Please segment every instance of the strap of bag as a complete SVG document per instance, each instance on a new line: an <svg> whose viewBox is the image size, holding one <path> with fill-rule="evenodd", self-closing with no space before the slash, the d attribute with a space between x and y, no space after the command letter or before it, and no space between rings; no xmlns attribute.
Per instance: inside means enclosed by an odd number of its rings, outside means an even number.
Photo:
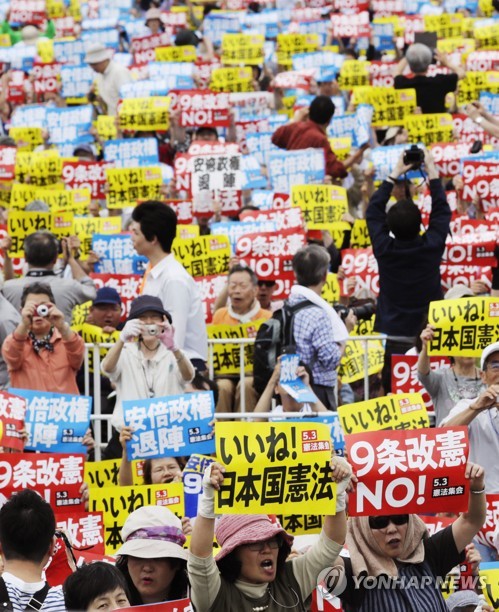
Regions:
<svg viewBox="0 0 499 612"><path fill-rule="evenodd" d="M42 607L50 587L46 581L44 587L34 594L29 601L25 609L25 612L32 610L39 611ZM0 576L0 610L4 610L10 612L14 611L8 592L4 579Z"/></svg>

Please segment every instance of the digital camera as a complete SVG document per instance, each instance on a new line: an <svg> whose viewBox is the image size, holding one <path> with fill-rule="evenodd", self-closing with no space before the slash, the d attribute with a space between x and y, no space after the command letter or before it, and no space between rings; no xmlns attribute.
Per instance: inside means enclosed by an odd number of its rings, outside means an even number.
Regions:
<svg viewBox="0 0 499 612"><path fill-rule="evenodd" d="M148 335L153 336L157 335L159 331L158 326L155 324L150 324L152 325L147 325L146 327Z"/></svg>
<svg viewBox="0 0 499 612"><path fill-rule="evenodd" d="M412 145L409 149L404 152L403 163L406 165L410 165L414 168L418 168L423 164L424 160L424 151L416 145Z"/></svg>
<svg viewBox="0 0 499 612"><path fill-rule="evenodd" d="M49 312L49 308L47 305L43 304L40 305L36 307L36 314L40 317L47 317Z"/></svg>

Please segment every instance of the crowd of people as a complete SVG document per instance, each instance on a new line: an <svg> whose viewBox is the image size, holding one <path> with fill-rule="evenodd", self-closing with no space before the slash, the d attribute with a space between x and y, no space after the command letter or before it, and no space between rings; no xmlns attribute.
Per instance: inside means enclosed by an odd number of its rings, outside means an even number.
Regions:
<svg viewBox="0 0 499 612"><path fill-rule="evenodd" d="M0 507L0 603L10 610L98 611L189 600L196 612L333 610L377 612L427 609L457 612L494 609L493 589L463 587L445 600L436 583L463 563L477 577L481 563L498 561L499 548L478 538L499 488L499 336L493 327L461 351L449 340L440 354L451 358L446 367L432 368L432 350L442 331L431 317L430 303L483 303L499 294L497 235L499 8L497 1L431 0L141 0L4 2L0 55L0 390L91 396L100 409L82 439L91 463L97 447L104 460L120 460L116 487L135 486L130 445L135 432L125 413L126 402L210 391L215 409L210 426L243 410L249 420L278 422L283 413L331 415L349 404L394 393L394 358L414 355L413 384L427 392L435 427L468 427L470 460L463 465L468 508L432 536L417 513L348 516L349 498L359 482L348 458L332 454L328 479L337 485L329 514L321 518L322 529L303 550L273 514L217 514L215 508L226 470L220 456L204 471L196 516L178 516L161 505L139 507L126 518L115 557L72 566L63 585L45 581L59 545L54 508L31 489L15 493ZM228 338L252 341L260 328L270 335L264 377L250 348L241 367L227 368L208 346L222 329ZM143 485L182 483L187 457L166 453L143 461ZM356 377L349 347L359 333L382 334L383 354L374 365L362 355ZM285 384L281 359L287 352L299 355L295 376L314 400L300 401ZM100 371L89 377L85 329L92 329L104 344ZM95 424L103 415L112 425L111 435L98 435ZM466 245L466 257L456 263L449 254L453 245ZM30 446L29 420L17 435ZM333 588L323 574L332 568L339 577ZM364 578L388 578L373 589ZM281 343L279 322L292 342ZM247 421L235 418L242 433Z"/></svg>

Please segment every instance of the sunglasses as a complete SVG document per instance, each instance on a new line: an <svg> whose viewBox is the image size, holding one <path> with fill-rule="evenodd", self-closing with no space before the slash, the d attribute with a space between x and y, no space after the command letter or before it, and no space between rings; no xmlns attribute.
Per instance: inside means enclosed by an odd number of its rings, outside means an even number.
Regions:
<svg viewBox="0 0 499 612"><path fill-rule="evenodd" d="M401 515L379 516L373 516L369 517L369 525L371 529L379 530L384 529L388 526L390 522L398 526L403 525L408 523L409 519L409 514L403 514Z"/></svg>
<svg viewBox="0 0 499 612"><path fill-rule="evenodd" d="M272 538L272 539L246 544L247 549L251 551L258 552L262 552L267 545L271 549L277 549L281 548L282 544L282 540L279 538Z"/></svg>

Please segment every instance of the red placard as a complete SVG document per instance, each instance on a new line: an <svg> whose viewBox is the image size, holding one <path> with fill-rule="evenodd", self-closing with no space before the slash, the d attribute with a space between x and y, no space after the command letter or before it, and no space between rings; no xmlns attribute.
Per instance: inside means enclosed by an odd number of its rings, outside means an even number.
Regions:
<svg viewBox="0 0 499 612"><path fill-rule="evenodd" d="M26 400L23 398L4 391L0 391L0 424L1 428L0 441L0 447L17 451L22 451L24 448L24 440L20 434L21 430L23 430L25 426Z"/></svg>
<svg viewBox="0 0 499 612"><path fill-rule="evenodd" d="M366 291L376 297L379 293L379 277L378 266L371 247L363 249L345 249L341 251L342 255L342 268L345 274L345 279L340 283L342 295L348 295L347 282L349 278L355 278L356 284L351 294L356 294L360 291Z"/></svg>
<svg viewBox="0 0 499 612"><path fill-rule="evenodd" d="M46 4L45 0L30 0L30 2L26 2L25 0L10 0L9 23L33 24L40 25L44 23L47 19Z"/></svg>
<svg viewBox="0 0 499 612"><path fill-rule="evenodd" d="M240 214L240 221L250 220L259 222L272 221L275 223L278 231L299 228L303 228L303 218L301 209L299 207L277 210L258 210L260 211L246 210Z"/></svg>
<svg viewBox="0 0 499 612"><path fill-rule="evenodd" d="M499 143L499 139L491 135L483 129L480 125L475 123L471 118L464 114L453 114L453 132L457 140L472 145L476 140L480 140L484 143L489 144L495 144Z"/></svg>
<svg viewBox="0 0 499 612"><path fill-rule="evenodd" d="M485 160L464 160L463 165L463 175L464 185L462 195L464 201L472 201L476 197L480 198L483 207L486 211L489 207L497 207L499 204L499 175L498 177L499 162L496 160L489 161Z"/></svg>
<svg viewBox="0 0 499 612"><path fill-rule="evenodd" d="M417 374L417 367L418 355L392 355L391 360L392 368L391 372L392 390L393 393L412 393L416 392L421 394L428 410L434 409L430 395L418 379ZM430 366L431 370L435 371L450 365L450 360L445 357L432 357L430 360Z"/></svg>
<svg viewBox="0 0 499 612"><path fill-rule="evenodd" d="M229 110L230 112L229 95L227 92L217 93L207 90L171 90L168 95L171 99L170 112L179 112L179 125L183 127L200 127L204 126L217 127L228 127L230 123Z"/></svg>
<svg viewBox="0 0 499 612"><path fill-rule="evenodd" d="M193 223L193 213L192 208L193 208L191 200L179 200L173 199L171 200L163 200L163 202L169 206L175 211L177 218L178 224L184 224L189 225Z"/></svg>
<svg viewBox="0 0 499 612"><path fill-rule="evenodd" d="M366 10L359 13L346 15L344 14L335 14L331 15L331 19L333 30L333 34L335 38L342 37L347 37L364 38L369 37L371 32L369 14Z"/></svg>
<svg viewBox="0 0 499 612"><path fill-rule="evenodd" d="M440 175L450 177L456 176L461 174L460 165L461 158L469 155L469 150L470 146L467 143L458 142L454 143L441 143L429 145Z"/></svg>
<svg viewBox="0 0 499 612"><path fill-rule="evenodd" d="M289 71L278 73L274 79L274 88L291 89L301 89L308 91L311 85L313 79L314 69L309 70L293 71Z"/></svg>
<svg viewBox="0 0 499 612"><path fill-rule="evenodd" d="M62 179L71 189L86 188L90 188L92 199L105 199L105 195L106 176L105 169L114 167L114 163L110 162L74 161L65 161L63 164Z"/></svg>
<svg viewBox="0 0 499 612"><path fill-rule="evenodd" d="M141 37L133 37L131 43L131 51L135 64L144 64L150 61L156 61L155 50L156 47L171 45L171 37L170 33L166 31Z"/></svg>
<svg viewBox="0 0 499 612"><path fill-rule="evenodd" d="M116 289L122 300L122 309L121 320L124 321L129 315L131 304L135 298L139 296L139 292L142 276L137 274L118 274L96 273L91 273L90 276L94 281L97 289L107 286Z"/></svg>
<svg viewBox="0 0 499 612"><path fill-rule="evenodd" d="M13 180L15 176L16 154L17 150L16 147L10 146L0 146L0 181L8 181Z"/></svg>
<svg viewBox="0 0 499 612"><path fill-rule="evenodd" d="M371 61L368 69L369 73L370 84L373 86L392 87L394 86L394 81L393 72L396 62Z"/></svg>
<svg viewBox="0 0 499 612"><path fill-rule="evenodd" d="M496 231L485 232L452 237L452 241L448 239L442 259L442 263L450 265L463 265L494 266L498 264L494 254L496 243Z"/></svg>
<svg viewBox="0 0 499 612"><path fill-rule="evenodd" d="M470 287L473 281L481 281L490 287L492 280L492 271L491 267L487 266L447 265L441 265L440 268L442 287L444 293L456 284L463 284Z"/></svg>
<svg viewBox="0 0 499 612"><path fill-rule="evenodd" d="M105 549L104 528L102 512L77 512L71 511L71 514L56 513L56 529L65 532L69 539L75 549L88 549L95 554L104 555Z"/></svg>
<svg viewBox="0 0 499 612"><path fill-rule="evenodd" d="M141 605L141 611L148 612L193 612L192 604L188 598L184 599L178 600L153 604ZM127 612L136 612L136 607L126 607L121 609L122 611Z"/></svg>
<svg viewBox="0 0 499 612"><path fill-rule="evenodd" d="M454 518L423 515L420 515L420 517L425 523L427 527L428 531L430 537L453 523L455 519Z"/></svg>
<svg viewBox="0 0 499 612"><path fill-rule="evenodd" d="M483 526L476 536L479 542L495 549L494 539L494 535L499 522L499 494L487 494L486 496L487 504L486 519Z"/></svg>
<svg viewBox="0 0 499 612"><path fill-rule="evenodd" d="M30 74L33 78L33 85L35 94L37 95L40 101L43 93L50 92L54 92L59 90L60 86L59 82L61 70L61 64L56 62L46 63L35 62L31 71Z"/></svg>
<svg viewBox="0 0 499 612"><path fill-rule="evenodd" d="M12 493L28 488L37 491L52 507L55 511L84 510L80 490L83 481L83 470L85 458L84 454L48 453L39 454L29 453L0 453L0 505L6 501Z"/></svg>
<svg viewBox="0 0 499 612"><path fill-rule="evenodd" d="M205 317L205 321L207 324L211 323L213 315L213 310L214 303L217 297L225 287L227 280L227 275L213 275L201 277L193 277L200 290Z"/></svg>
<svg viewBox="0 0 499 612"><path fill-rule="evenodd" d="M407 513L419 513L423 510L428 513L465 511L468 506L468 483L465 478L465 469L468 456L468 427L447 427L443 428L396 431L365 432L345 435L348 457L358 481L355 491L349 495L349 514L353 516L384 515Z"/></svg>

